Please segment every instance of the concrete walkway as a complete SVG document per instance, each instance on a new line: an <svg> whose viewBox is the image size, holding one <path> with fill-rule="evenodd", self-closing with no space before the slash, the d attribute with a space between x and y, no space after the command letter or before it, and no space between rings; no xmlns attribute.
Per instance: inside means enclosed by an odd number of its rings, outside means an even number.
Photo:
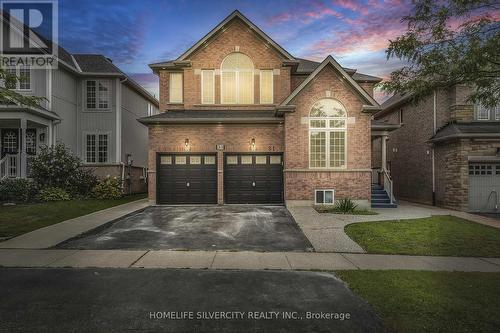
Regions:
<svg viewBox="0 0 500 333"><path fill-rule="evenodd" d="M0 243L0 248L23 249L43 249L55 246L59 243L100 226L111 221L142 209L150 205L147 199L143 199L102 210L39 229L33 231L8 240Z"/></svg>
<svg viewBox="0 0 500 333"><path fill-rule="evenodd" d="M354 215L332 214L320 214L310 206L303 206L289 207L288 209L298 224L317 252L339 252L364 253L365 251L344 232L344 228L347 224L391 220L398 220L424 218L436 215L451 215L489 226L500 228L500 221L494 219L472 214L432 206L422 205L406 202L398 202L398 207L393 209L384 208L372 209L379 215Z"/></svg>
<svg viewBox="0 0 500 333"><path fill-rule="evenodd" d="M359 269L374 270L404 270L500 272L500 258L444 257L425 256L381 255L345 253L257 252L194 251L145 251L123 250L38 250L4 249L0 251L0 266L9 267L60 267L83 268L87 267L132 268L180 268L203 269L215 269L290 270L355 270Z"/></svg>

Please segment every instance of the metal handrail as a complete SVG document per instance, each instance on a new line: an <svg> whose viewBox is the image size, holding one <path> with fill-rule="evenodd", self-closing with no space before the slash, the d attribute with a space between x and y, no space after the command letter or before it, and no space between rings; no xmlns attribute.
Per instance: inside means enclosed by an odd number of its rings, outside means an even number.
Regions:
<svg viewBox="0 0 500 333"><path fill-rule="evenodd" d="M390 200L390 203L393 204L395 200L393 192L393 182L389 174L385 168L382 168L382 172L384 177L383 185L384 189L389 196Z"/></svg>

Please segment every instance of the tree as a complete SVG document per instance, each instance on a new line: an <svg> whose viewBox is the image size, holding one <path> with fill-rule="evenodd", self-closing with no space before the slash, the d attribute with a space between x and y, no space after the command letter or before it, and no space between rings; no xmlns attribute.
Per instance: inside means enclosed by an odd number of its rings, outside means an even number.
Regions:
<svg viewBox="0 0 500 333"><path fill-rule="evenodd" d="M382 89L391 93L411 94L413 101L417 102L437 89L456 84L466 84L473 88L468 101L474 103L480 103L487 107L493 107L500 103L500 22L498 18L500 7L499 1L483 0L451 0L447 1L415 0L413 9L410 15L404 17L402 21L408 23L408 29L403 35L391 41L386 52L387 58L398 58L406 63L404 67L391 73L390 79L382 84Z"/></svg>
<svg viewBox="0 0 500 333"><path fill-rule="evenodd" d="M2 68L0 68L0 80L3 84L0 87L0 104L13 104L31 107L38 107L40 102L46 98L42 97L30 96L23 95L11 89L11 88L16 86L17 82L22 80L24 78L17 76Z"/></svg>

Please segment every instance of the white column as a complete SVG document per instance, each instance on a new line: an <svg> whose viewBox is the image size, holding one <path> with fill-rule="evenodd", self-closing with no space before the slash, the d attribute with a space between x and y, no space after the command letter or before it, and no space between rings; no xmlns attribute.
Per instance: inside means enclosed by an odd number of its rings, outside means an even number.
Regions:
<svg viewBox="0 0 500 333"><path fill-rule="evenodd" d="M381 160L382 165L381 166L383 170L387 170L387 149L386 147L387 135L382 135L381 138L381 146L382 162Z"/></svg>
<svg viewBox="0 0 500 333"><path fill-rule="evenodd" d="M25 178L27 174L27 164L26 143L26 135L27 121L25 118L21 118L20 121L21 123L19 136L20 136L21 143L20 156L20 176L21 178Z"/></svg>

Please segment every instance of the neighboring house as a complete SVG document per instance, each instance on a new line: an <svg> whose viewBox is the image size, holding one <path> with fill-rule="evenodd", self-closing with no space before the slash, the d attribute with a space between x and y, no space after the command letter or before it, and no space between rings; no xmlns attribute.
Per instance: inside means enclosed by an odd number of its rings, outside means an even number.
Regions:
<svg viewBox="0 0 500 333"><path fill-rule="evenodd" d="M466 100L471 89L462 85L458 85L439 90L416 105L410 102L410 95L395 95L382 105L383 110L374 116L377 123L392 124L401 124L399 128L390 133L387 145L387 166L393 179L395 193L398 198L427 204L432 204L467 211L478 211L482 212L497 211L500 201L500 108L490 109L469 104ZM382 167L382 161L378 158L381 144L380 139L374 141L373 167Z"/></svg>
<svg viewBox="0 0 500 333"><path fill-rule="evenodd" d="M380 78L358 73L353 69L343 68L330 56L320 63L294 57L275 42L239 12L235 11L195 44L176 59L149 65L160 78L160 114L139 120L149 126L149 198L161 204L242 203L276 204L333 203L334 199L349 198L357 201L361 207L369 207L371 196L371 116L381 108L373 97L373 86Z"/></svg>
<svg viewBox="0 0 500 333"><path fill-rule="evenodd" d="M147 143L147 128L137 122L136 119L158 113L158 101L151 95L114 65L112 61L101 55L93 54L71 54L59 46L58 69L9 68L23 78L15 87L10 87L21 94L45 97L39 108L30 108L13 105L0 105L0 177L29 177L29 160L38 153L42 144L51 145L62 143L80 157L88 167L92 168L98 176L103 177L108 175L122 178L125 190L129 190L129 179L132 192L146 191ZM128 168L128 162L133 160L132 167Z"/></svg>

